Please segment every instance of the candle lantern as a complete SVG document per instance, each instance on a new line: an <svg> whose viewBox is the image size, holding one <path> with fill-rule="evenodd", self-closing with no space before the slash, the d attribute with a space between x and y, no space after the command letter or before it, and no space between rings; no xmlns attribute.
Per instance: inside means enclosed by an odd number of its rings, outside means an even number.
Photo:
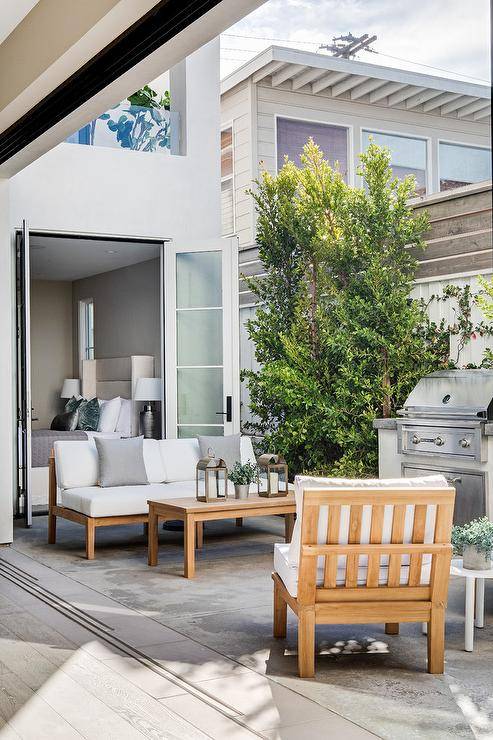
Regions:
<svg viewBox="0 0 493 740"><path fill-rule="evenodd" d="M288 467L284 459L280 455L264 454L258 458L257 463L259 472L258 479L258 495L262 497L279 497L286 496L288 492Z"/></svg>
<svg viewBox="0 0 493 740"><path fill-rule="evenodd" d="M209 502L227 498L228 494L228 472L227 467L223 459L215 457L214 449L209 448L207 457L200 459L196 466L196 500L203 502Z"/></svg>

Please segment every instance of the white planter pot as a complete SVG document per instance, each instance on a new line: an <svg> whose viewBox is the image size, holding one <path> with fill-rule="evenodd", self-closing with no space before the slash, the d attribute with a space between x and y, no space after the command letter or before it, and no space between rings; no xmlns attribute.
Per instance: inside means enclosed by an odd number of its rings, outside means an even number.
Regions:
<svg viewBox="0 0 493 740"><path fill-rule="evenodd" d="M474 546L470 545L465 545L463 549L463 566L465 569L476 570L486 570L491 569L491 553L487 552L478 552Z"/></svg>
<svg viewBox="0 0 493 740"><path fill-rule="evenodd" d="M249 490L250 486L248 484L242 485L235 484L234 489L235 487L235 498L238 499L247 499L249 494Z"/></svg>

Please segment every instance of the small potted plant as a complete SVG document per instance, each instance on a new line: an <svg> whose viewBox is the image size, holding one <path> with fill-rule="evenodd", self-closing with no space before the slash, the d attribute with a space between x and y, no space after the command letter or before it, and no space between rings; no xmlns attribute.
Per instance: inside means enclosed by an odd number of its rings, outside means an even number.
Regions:
<svg viewBox="0 0 493 740"><path fill-rule="evenodd" d="M228 476L234 485L236 499L247 499L249 492L250 484L257 480L257 467L249 462L243 464L239 462L236 462L233 467Z"/></svg>
<svg viewBox="0 0 493 740"><path fill-rule="evenodd" d="M452 542L455 554L463 554L463 567L467 569L476 570L486 570L491 568L491 556L493 548L493 523L486 517L481 517L461 526L454 526L452 532Z"/></svg>

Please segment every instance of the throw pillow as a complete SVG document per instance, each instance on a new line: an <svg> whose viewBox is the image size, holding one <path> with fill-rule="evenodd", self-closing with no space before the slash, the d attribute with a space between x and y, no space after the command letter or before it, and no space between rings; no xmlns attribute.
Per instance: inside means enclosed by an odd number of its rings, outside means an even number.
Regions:
<svg viewBox="0 0 493 740"><path fill-rule="evenodd" d="M78 413L77 409L72 411L66 412L56 415L51 423L50 429L57 431L73 431L77 429L78 419Z"/></svg>
<svg viewBox="0 0 493 740"><path fill-rule="evenodd" d="M136 437L127 439L114 439L94 438L99 458L99 483L100 487L139 485L149 484L145 466L143 452L143 437Z"/></svg>
<svg viewBox="0 0 493 740"><path fill-rule="evenodd" d="M100 411L99 404L97 398L94 398L88 401L83 401L78 408L79 419L77 428L80 430L89 431L97 431L98 427Z"/></svg>
<svg viewBox="0 0 493 740"><path fill-rule="evenodd" d="M77 396L72 396L67 402L64 408L66 413L67 412L71 412L76 410L85 399L81 396L75 397Z"/></svg>
<svg viewBox="0 0 493 740"><path fill-rule="evenodd" d="M100 408L100 412L98 426L98 431L100 432L111 433L115 431L121 407L121 397L117 397L110 400L102 401Z"/></svg>
<svg viewBox="0 0 493 740"><path fill-rule="evenodd" d="M131 436L132 430L132 401L128 399L121 398L121 407L116 426L115 431L120 433L124 436Z"/></svg>
<svg viewBox="0 0 493 740"><path fill-rule="evenodd" d="M198 436L201 458L207 457L209 448L213 450L216 457L223 459L229 472L233 467L236 462L241 462L240 443L240 434L224 436Z"/></svg>

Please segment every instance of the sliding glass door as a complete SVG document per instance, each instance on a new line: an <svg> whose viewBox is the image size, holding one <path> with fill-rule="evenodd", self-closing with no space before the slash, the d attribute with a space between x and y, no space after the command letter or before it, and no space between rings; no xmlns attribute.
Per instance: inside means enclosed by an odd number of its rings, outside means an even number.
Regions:
<svg viewBox="0 0 493 740"><path fill-rule="evenodd" d="M165 246L165 306L166 428L168 437L193 437L199 434L218 435L230 434L239 431L239 336L237 246L236 238L199 242L184 246L172 243Z"/></svg>
<svg viewBox="0 0 493 740"><path fill-rule="evenodd" d="M16 235L16 289L17 293L16 310L17 350L17 430L18 434L17 457L18 479L16 509L16 515L23 518L27 527L32 526L31 471L31 353L30 328L30 268L29 235L27 224L24 220L22 228Z"/></svg>

